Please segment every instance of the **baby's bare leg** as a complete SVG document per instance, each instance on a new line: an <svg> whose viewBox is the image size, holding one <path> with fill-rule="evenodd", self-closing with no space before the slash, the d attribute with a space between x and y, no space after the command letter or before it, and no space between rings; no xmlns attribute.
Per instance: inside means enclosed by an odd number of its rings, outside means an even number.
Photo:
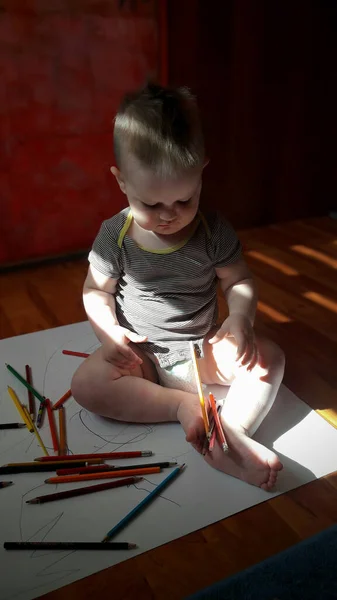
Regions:
<svg viewBox="0 0 337 600"><path fill-rule="evenodd" d="M101 349L99 349L83 362L74 375L71 388L76 401L85 408L102 416L129 422L162 422L183 420L189 411L189 407L198 404L198 397L192 394L178 390L165 388L156 383L157 377L154 365L136 344L132 344L132 349L142 358L143 363L132 371L117 368L103 358Z"/></svg>
<svg viewBox="0 0 337 600"><path fill-rule="evenodd" d="M284 365L284 357L282 351L274 344L268 340L258 339L259 359L258 364L249 372L244 367L240 368L235 367L235 360L236 348L232 341L227 338L220 343L213 346L205 344L205 359L201 360L201 374L205 383L231 384L221 415L222 422L229 446L229 452L225 454L217 443L213 453L207 455L206 459L212 466L229 474L266 489L271 489L274 485L282 465L275 453L249 437L255 432L269 411L274 401L283 377Z"/></svg>

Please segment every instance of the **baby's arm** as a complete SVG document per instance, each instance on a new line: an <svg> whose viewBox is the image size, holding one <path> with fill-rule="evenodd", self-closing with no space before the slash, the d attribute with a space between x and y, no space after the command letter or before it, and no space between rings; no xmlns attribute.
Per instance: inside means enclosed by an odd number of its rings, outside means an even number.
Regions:
<svg viewBox="0 0 337 600"><path fill-rule="evenodd" d="M252 325L254 323L257 301L257 288L250 271L243 258L230 265L216 269L217 276L220 281L220 286L224 294L227 301L229 311L229 315L236 313L243 315L249 319Z"/></svg>
<svg viewBox="0 0 337 600"><path fill-rule="evenodd" d="M129 341L137 343L146 341L146 336L140 336L119 325L116 313L115 296L118 279L114 279L104 275L90 265L83 289L83 299L84 305L87 315L96 335L101 342L103 347L105 358L119 367L131 367L141 363L142 361L132 350L128 345Z"/></svg>
<svg viewBox="0 0 337 600"><path fill-rule="evenodd" d="M220 285L228 304L229 315L217 333L210 341L210 343L216 343L226 336L234 337L238 347L237 356L237 360L241 360L242 364L251 368L255 365L257 358L253 327L257 302L257 289L251 273L243 258L241 258L233 264L215 269L220 282Z"/></svg>

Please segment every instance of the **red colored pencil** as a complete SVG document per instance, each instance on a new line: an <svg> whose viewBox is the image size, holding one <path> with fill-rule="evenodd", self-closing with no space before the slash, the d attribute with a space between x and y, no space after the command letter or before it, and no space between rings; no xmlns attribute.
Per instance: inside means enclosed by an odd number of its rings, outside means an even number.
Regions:
<svg viewBox="0 0 337 600"><path fill-rule="evenodd" d="M216 429L220 444L225 452L227 452L229 448L224 434L219 415L217 411L217 410L214 397L212 393L209 393L209 398L212 409L213 415L215 422L216 427L214 428Z"/></svg>
<svg viewBox="0 0 337 600"><path fill-rule="evenodd" d="M148 468L142 468L131 470L123 470L123 469L115 471L111 470L110 471L88 474L75 475L61 476L52 477L45 480L45 483L57 483L55 484L64 483L77 482L93 480L105 479L109 479L121 477L128 477L136 475L155 474L162 472L160 467L150 467Z"/></svg>
<svg viewBox="0 0 337 600"><path fill-rule="evenodd" d="M70 460L74 460L96 458L112 459L125 458L134 458L148 456L152 456L154 452L150 451L126 451L124 452L98 453L75 454L71 455L61 455L57 457L57 460L63 460L65 461ZM55 457L45 457L43 456L35 459L37 461L45 462L45 459L55 460Z"/></svg>
<svg viewBox="0 0 337 600"><path fill-rule="evenodd" d="M28 389L29 412L32 420L34 423L35 415L35 406L34 397L30 389ZM26 379L28 384L29 383L32 387L32 375L31 368L29 365L25 365Z"/></svg>
<svg viewBox="0 0 337 600"><path fill-rule="evenodd" d="M95 492L131 485L140 481L144 478L142 477L131 477L129 478L122 479L101 484L98 484L80 488L76 488L62 492L59 492L42 496L26 501L26 503L31 504L39 504L47 502L79 496L89 494Z"/></svg>
<svg viewBox="0 0 337 600"><path fill-rule="evenodd" d="M51 400L47 398L45 402L46 402L46 406L48 419L54 451L57 452L59 451L59 447L56 428L54 417L54 414L52 410Z"/></svg>
<svg viewBox="0 0 337 600"><path fill-rule="evenodd" d="M73 356L86 358L90 356L90 354L86 353L71 351L67 350L63 350L62 352L63 354Z"/></svg>
<svg viewBox="0 0 337 600"><path fill-rule="evenodd" d="M69 399L72 394L71 390L69 390L53 405L52 409L55 410L62 406L67 399Z"/></svg>

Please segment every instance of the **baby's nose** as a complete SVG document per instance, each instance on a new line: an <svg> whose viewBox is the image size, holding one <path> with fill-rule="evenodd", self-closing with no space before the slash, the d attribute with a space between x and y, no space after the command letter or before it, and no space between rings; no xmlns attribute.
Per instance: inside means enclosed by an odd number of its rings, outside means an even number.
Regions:
<svg viewBox="0 0 337 600"><path fill-rule="evenodd" d="M167 222L169 221L173 221L176 217L174 210L170 210L167 209L163 210L162 210L160 214L160 219Z"/></svg>

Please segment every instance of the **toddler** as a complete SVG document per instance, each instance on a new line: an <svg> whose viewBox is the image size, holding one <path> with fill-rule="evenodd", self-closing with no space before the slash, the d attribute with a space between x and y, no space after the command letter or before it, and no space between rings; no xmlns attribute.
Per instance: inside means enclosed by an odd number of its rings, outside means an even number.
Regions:
<svg viewBox="0 0 337 600"><path fill-rule="evenodd" d="M192 340L199 354L198 363L203 384L218 384L230 387L221 413L221 418L229 449L226 454L218 444L204 459L213 467L267 490L273 488L282 465L275 453L250 438L271 408L283 377L284 359L282 351L273 342L255 335L253 327L257 300L256 287L243 257L239 240L229 223L219 214L212 211L200 212L199 207L203 170L207 163L201 126L195 100L187 88L167 89L154 84L149 84L140 90L126 96L116 116L114 126L114 145L116 164L111 170L128 202L128 207L102 224L89 255L89 268L83 291L84 305L90 322L101 344L100 348L81 364L73 377L72 392L78 403L90 411L118 420L137 423L180 421L189 442L200 452L204 441L204 427L193 372L189 344ZM227 302L228 316L223 323L218 323L217 294L218 282Z"/></svg>

